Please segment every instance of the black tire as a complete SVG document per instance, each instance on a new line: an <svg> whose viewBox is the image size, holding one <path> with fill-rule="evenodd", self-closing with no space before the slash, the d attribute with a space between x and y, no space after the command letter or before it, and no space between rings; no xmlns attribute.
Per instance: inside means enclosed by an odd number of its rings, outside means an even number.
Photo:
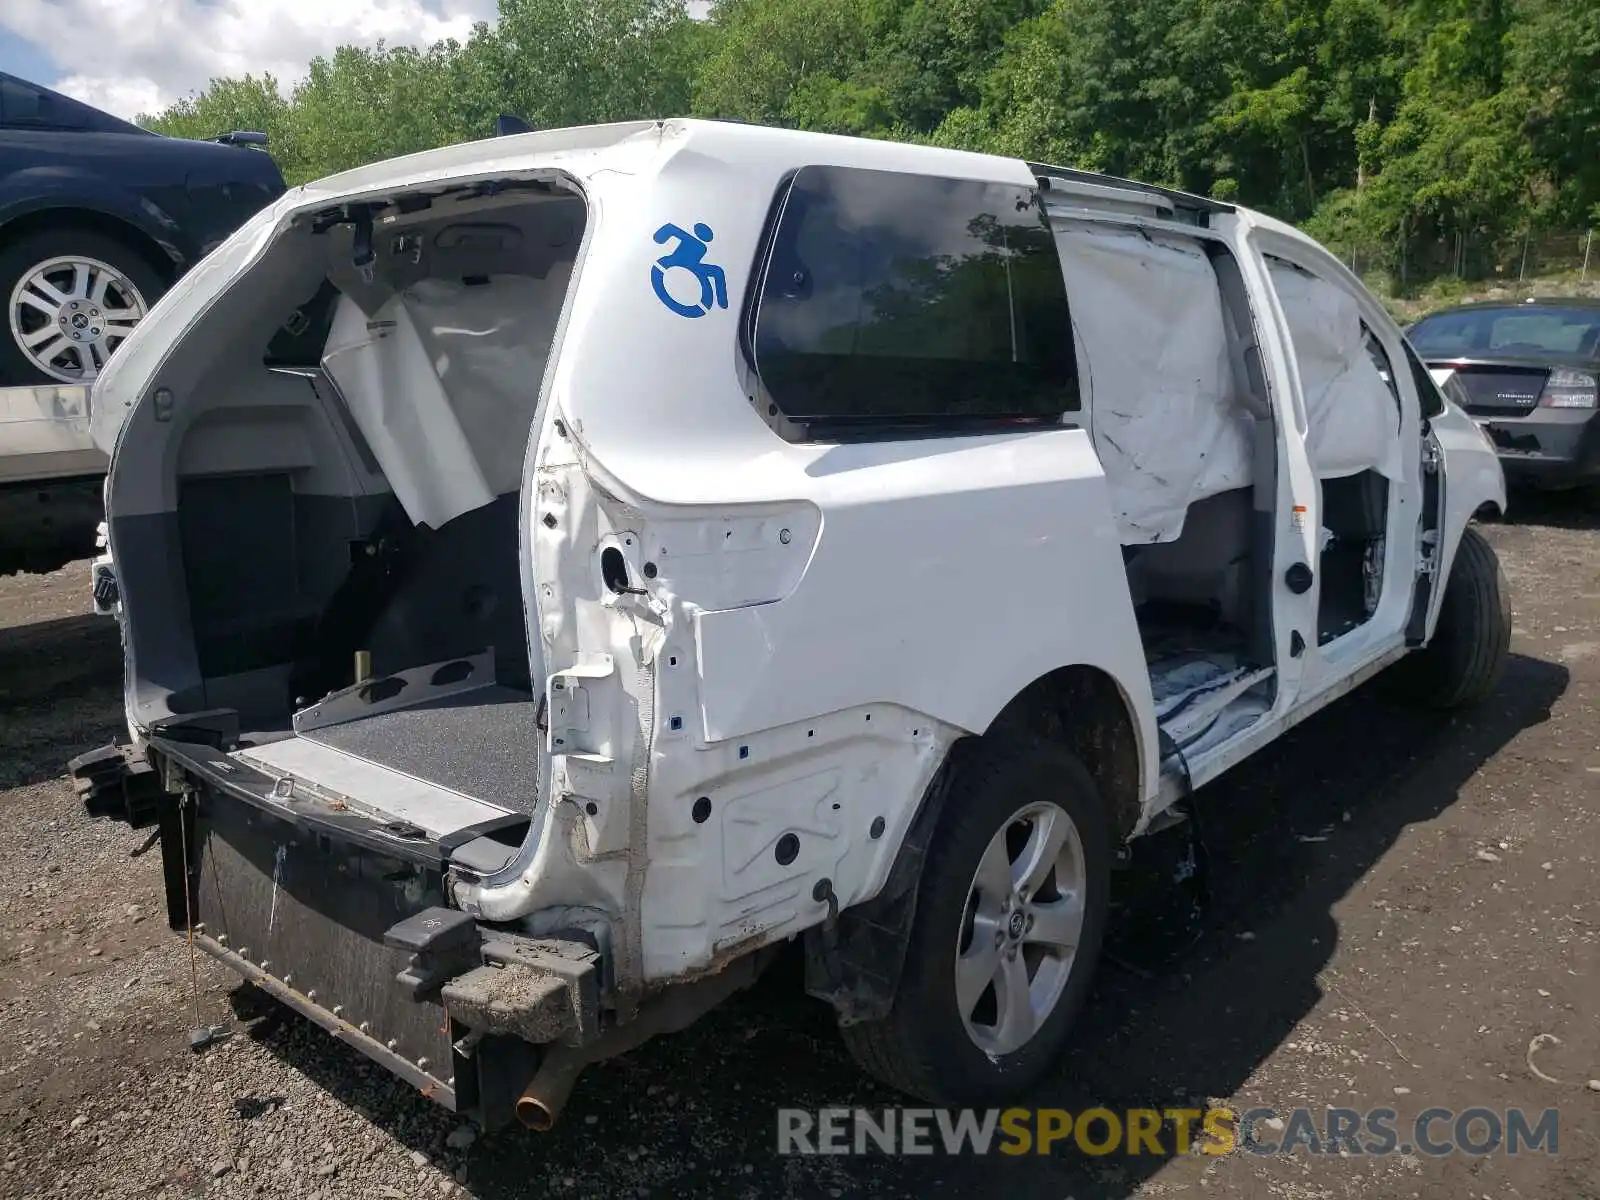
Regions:
<svg viewBox="0 0 1600 1200"><path fill-rule="evenodd" d="M1493 548L1478 530L1469 526L1463 533L1455 555L1432 640L1391 669L1397 690L1404 698L1427 707L1450 709L1478 703L1492 693L1502 677L1509 652L1512 622L1506 579Z"/></svg>
<svg viewBox="0 0 1600 1200"><path fill-rule="evenodd" d="M17 285L41 263L60 257L79 257L102 261L134 285L148 310L170 286L166 278L136 245L98 231L70 226L57 226L26 235L0 247L0 303L5 309L5 317L0 322L0 387L64 382L38 368L26 355L11 328L11 296Z"/></svg>
<svg viewBox="0 0 1600 1200"><path fill-rule="evenodd" d="M865 1071L899 1091L934 1104L986 1106L1010 1100L1027 1091L1052 1069L1088 992L1105 925L1113 848L1107 813L1093 781L1075 755L1052 743L1023 736L965 746L925 859L904 970L893 1007L886 1019L840 1027L846 1048ZM990 1058L970 1037L956 1000L955 957L977 865L991 841L1020 807L1033 802L1053 802L1075 825L1083 849L1084 913L1077 949L1055 1007L1028 1041L1011 1053Z"/></svg>

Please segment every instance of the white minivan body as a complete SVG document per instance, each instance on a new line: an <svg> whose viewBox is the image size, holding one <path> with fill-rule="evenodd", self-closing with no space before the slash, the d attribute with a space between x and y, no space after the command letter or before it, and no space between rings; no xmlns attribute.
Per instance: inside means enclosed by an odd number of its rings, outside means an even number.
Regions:
<svg viewBox="0 0 1600 1200"><path fill-rule="evenodd" d="M1088 986L1114 847L1185 810L1188 794L1402 657L1411 690L1454 704L1492 688L1510 629L1492 553L1467 523L1506 502L1497 457L1470 419L1443 399L1385 311L1337 260L1288 225L1230 205L1013 159L724 123L675 120L520 134L387 161L289 191L176 284L120 349L93 389L94 436L111 458L101 602L123 625L130 748L74 764L91 809L161 827L171 922L204 949L454 1109L548 1127L582 1065L685 1021L748 979L778 945L804 935L808 990L833 1002L862 1061L906 1090L944 1102L1010 1094L1045 1070Z"/></svg>

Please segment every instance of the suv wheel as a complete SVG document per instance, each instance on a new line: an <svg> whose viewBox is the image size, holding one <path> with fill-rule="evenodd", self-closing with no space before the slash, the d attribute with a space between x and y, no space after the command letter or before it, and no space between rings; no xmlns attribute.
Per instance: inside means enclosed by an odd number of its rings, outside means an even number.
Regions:
<svg viewBox="0 0 1600 1200"><path fill-rule="evenodd" d="M1071 753L1051 743L1028 739L978 742L957 766L924 866L903 976L889 1017L842 1027L844 1043L864 1069L897 1089L936 1104L981 1106L1015 1097L1051 1070L1088 989L1107 914L1111 841L1103 804L1087 771Z"/></svg>
<svg viewBox="0 0 1600 1200"><path fill-rule="evenodd" d="M0 251L0 295L6 302L6 325L0 332L0 386L42 383L89 384L95 379L113 351L131 332L166 288L164 279L138 252L118 240L93 231L59 228L28 235Z"/></svg>

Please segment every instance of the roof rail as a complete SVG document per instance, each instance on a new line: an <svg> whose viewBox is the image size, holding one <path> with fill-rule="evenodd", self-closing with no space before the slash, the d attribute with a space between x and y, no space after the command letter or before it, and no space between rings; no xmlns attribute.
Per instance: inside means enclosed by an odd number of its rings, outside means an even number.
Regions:
<svg viewBox="0 0 1600 1200"><path fill-rule="evenodd" d="M1039 163L1029 162L1027 166L1043 187L1047 189L1051 178L1094 185L1121 187L1161 197L1166 200L1175 208L1194 213L1227 213L1235 211L1234 205L1159 186L1108 175Z"/></svg>

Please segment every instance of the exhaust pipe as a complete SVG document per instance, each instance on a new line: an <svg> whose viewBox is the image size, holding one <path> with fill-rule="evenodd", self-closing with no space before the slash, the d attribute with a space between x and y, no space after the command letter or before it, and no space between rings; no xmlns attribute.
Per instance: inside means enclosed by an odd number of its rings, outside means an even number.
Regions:
<svg viewBox="0 0 1600 1200"><path fill-rule="evenodd" d="M719 973L668 989L657 1000L642 1008L632 1022L610 1028L583 1049L558 1044L548 1048L536 1072L514 1104L517 1120L532 1132L549 1132L559 1119L582 1071L590 1064L631 1051L657 1035L681 1031L725 999L752 983L774 956L777 948L768 947L739 959Z"/></svg>
<svg viewBox="0 0 1600 1200"><path fill-rule="evenodd" d="M515 1103L515 1115L522 1125L535 1132L549 1132L559 1119L580 1074L588 1064L584 1055L565 1046L556 1046L547 1053L535 1075Z"/></svg>

